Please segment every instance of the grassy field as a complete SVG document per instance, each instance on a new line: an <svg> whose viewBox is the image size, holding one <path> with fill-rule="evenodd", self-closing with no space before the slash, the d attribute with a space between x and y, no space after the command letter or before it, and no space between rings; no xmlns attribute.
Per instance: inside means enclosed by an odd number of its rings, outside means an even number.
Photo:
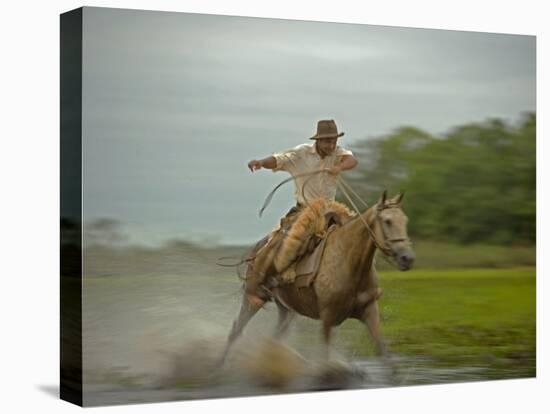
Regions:
<svg viewBox="0 0 550 414"><path fill-rule="evenodd" d="M500 269L419 270L408 272L385 272L380 275L385 294L380 302L384 334L394 352L428 358L435 364L451 367L464 366L486 368L488 378L511 378L535 376L536 336L535 268L530 268ZM349 321L342 326L343 335L355 338L350 348L357 354L371 353L372 349L365 346L367 334L358 330L355 322Z"/></svg>

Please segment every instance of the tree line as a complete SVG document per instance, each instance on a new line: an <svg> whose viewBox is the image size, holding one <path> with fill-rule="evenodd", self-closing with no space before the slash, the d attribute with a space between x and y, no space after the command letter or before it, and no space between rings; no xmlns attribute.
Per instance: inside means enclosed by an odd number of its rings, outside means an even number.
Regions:
<svg viewBox="0 0 550 414"><path fill-rule="evenodd" d="M387 135L363 140L351 147L360 163L348 176L352 185L365 200L375 200L385 188L391 194L405 190L404 209L409 218L409 232L412 237L467 243L479 242L495 244L533 244L536 239L536 114L527 112L517 123L508 123L500 119L491 119L484 122L458 126L442 136L435 136L417 128L408 126L399 128Z"/></svg>

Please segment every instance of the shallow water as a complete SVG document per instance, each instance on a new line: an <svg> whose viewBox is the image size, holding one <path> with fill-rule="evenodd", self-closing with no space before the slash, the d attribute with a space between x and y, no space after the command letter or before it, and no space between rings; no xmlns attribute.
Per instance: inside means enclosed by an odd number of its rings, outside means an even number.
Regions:
<svg viewBox="0 0 550 414"><path fill-rule="evenodd" d="M397 373L393 373L384 362L377 358L358 360L326 367L323 371L310 372L293 378L285 388L271 387L255 383L245 375L236 381L234 372L230 381L206 383L201 386L183 387L162 387L151 385L141 385L127 386L116 384L91 385L86 388L85 404L90 406L200 399L291 393L315 392L342 389L367 389L425 384L438 384L487 380L485 369L478 367L440 368L429 365L428 361L410 358L399 358L394 356L395 361L399 366Z"/></svg>
<svg viewBox="0 0 550 414"><path fill-rule="evenodd" d="M298 317L283 344L267 341L276 324L277 312L274 304L268 304L248 325L243 336L235 345L224 369L219 370L215 367L241 300L239 283L233 274L210 272L207 277L190 271L178 275L158 276L89 277L85 279L83 301L84 404L90 406L271 394L275 393L320 391L328 389L370 389L383 387L475 381L518 376L515 371L507 375L502 369L495 375L491 362L483 366L473 366L466 361L442 365L441 361L409 356L392 355L394 370L383 359L353 354L351 343L358 339L338 330L332 347L334 363L324 365L319 322ZM365 334L365 350L369 346ZM366 329L357 323L357 329ZM277 360L273 364L273 351Z"/></svg>

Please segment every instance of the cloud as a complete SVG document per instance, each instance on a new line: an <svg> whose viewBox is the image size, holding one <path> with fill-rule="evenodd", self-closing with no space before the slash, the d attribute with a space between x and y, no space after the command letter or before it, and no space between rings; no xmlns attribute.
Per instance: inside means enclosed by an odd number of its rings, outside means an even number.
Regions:
<svg viewBox="0 0 550 414"><path fill-rule="evenodd" d="M336 119L340 129L346 131L345 145L358 139L388 132L401 124L410 124L437 133L461 123L480 120L490 116L510 117L535 108L535 37L373 26L108 9L85 8L84 62L85 212L91 217L113 217L156 228L162 220L168 229L215 232L232 235L237 229L224 218L245 211L255 214L249 204L265 195L268 188L284 178L280 175L263 174L250 176L245 167L246 160L305 142L314 131L316 120L329 117ZM177 220L181 210L209 213L209 221ZM246 234L258 234L265 224L252 223ZM217 198L227 200L222 211L215 211ZM292 203L290 190L285 202Z"/></svg>

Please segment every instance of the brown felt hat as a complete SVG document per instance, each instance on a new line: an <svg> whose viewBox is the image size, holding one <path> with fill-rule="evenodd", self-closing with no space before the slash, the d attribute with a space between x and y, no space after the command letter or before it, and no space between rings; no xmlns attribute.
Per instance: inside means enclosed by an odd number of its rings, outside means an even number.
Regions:
<svg viewBox="0 0 550 414"><path fill-rule="evenodd" d="M344 133L338 133L338 131L334 120L319 120L317 126L317 134L310 138L314 140L328 138L338 138L344 135Z"/></svg>

